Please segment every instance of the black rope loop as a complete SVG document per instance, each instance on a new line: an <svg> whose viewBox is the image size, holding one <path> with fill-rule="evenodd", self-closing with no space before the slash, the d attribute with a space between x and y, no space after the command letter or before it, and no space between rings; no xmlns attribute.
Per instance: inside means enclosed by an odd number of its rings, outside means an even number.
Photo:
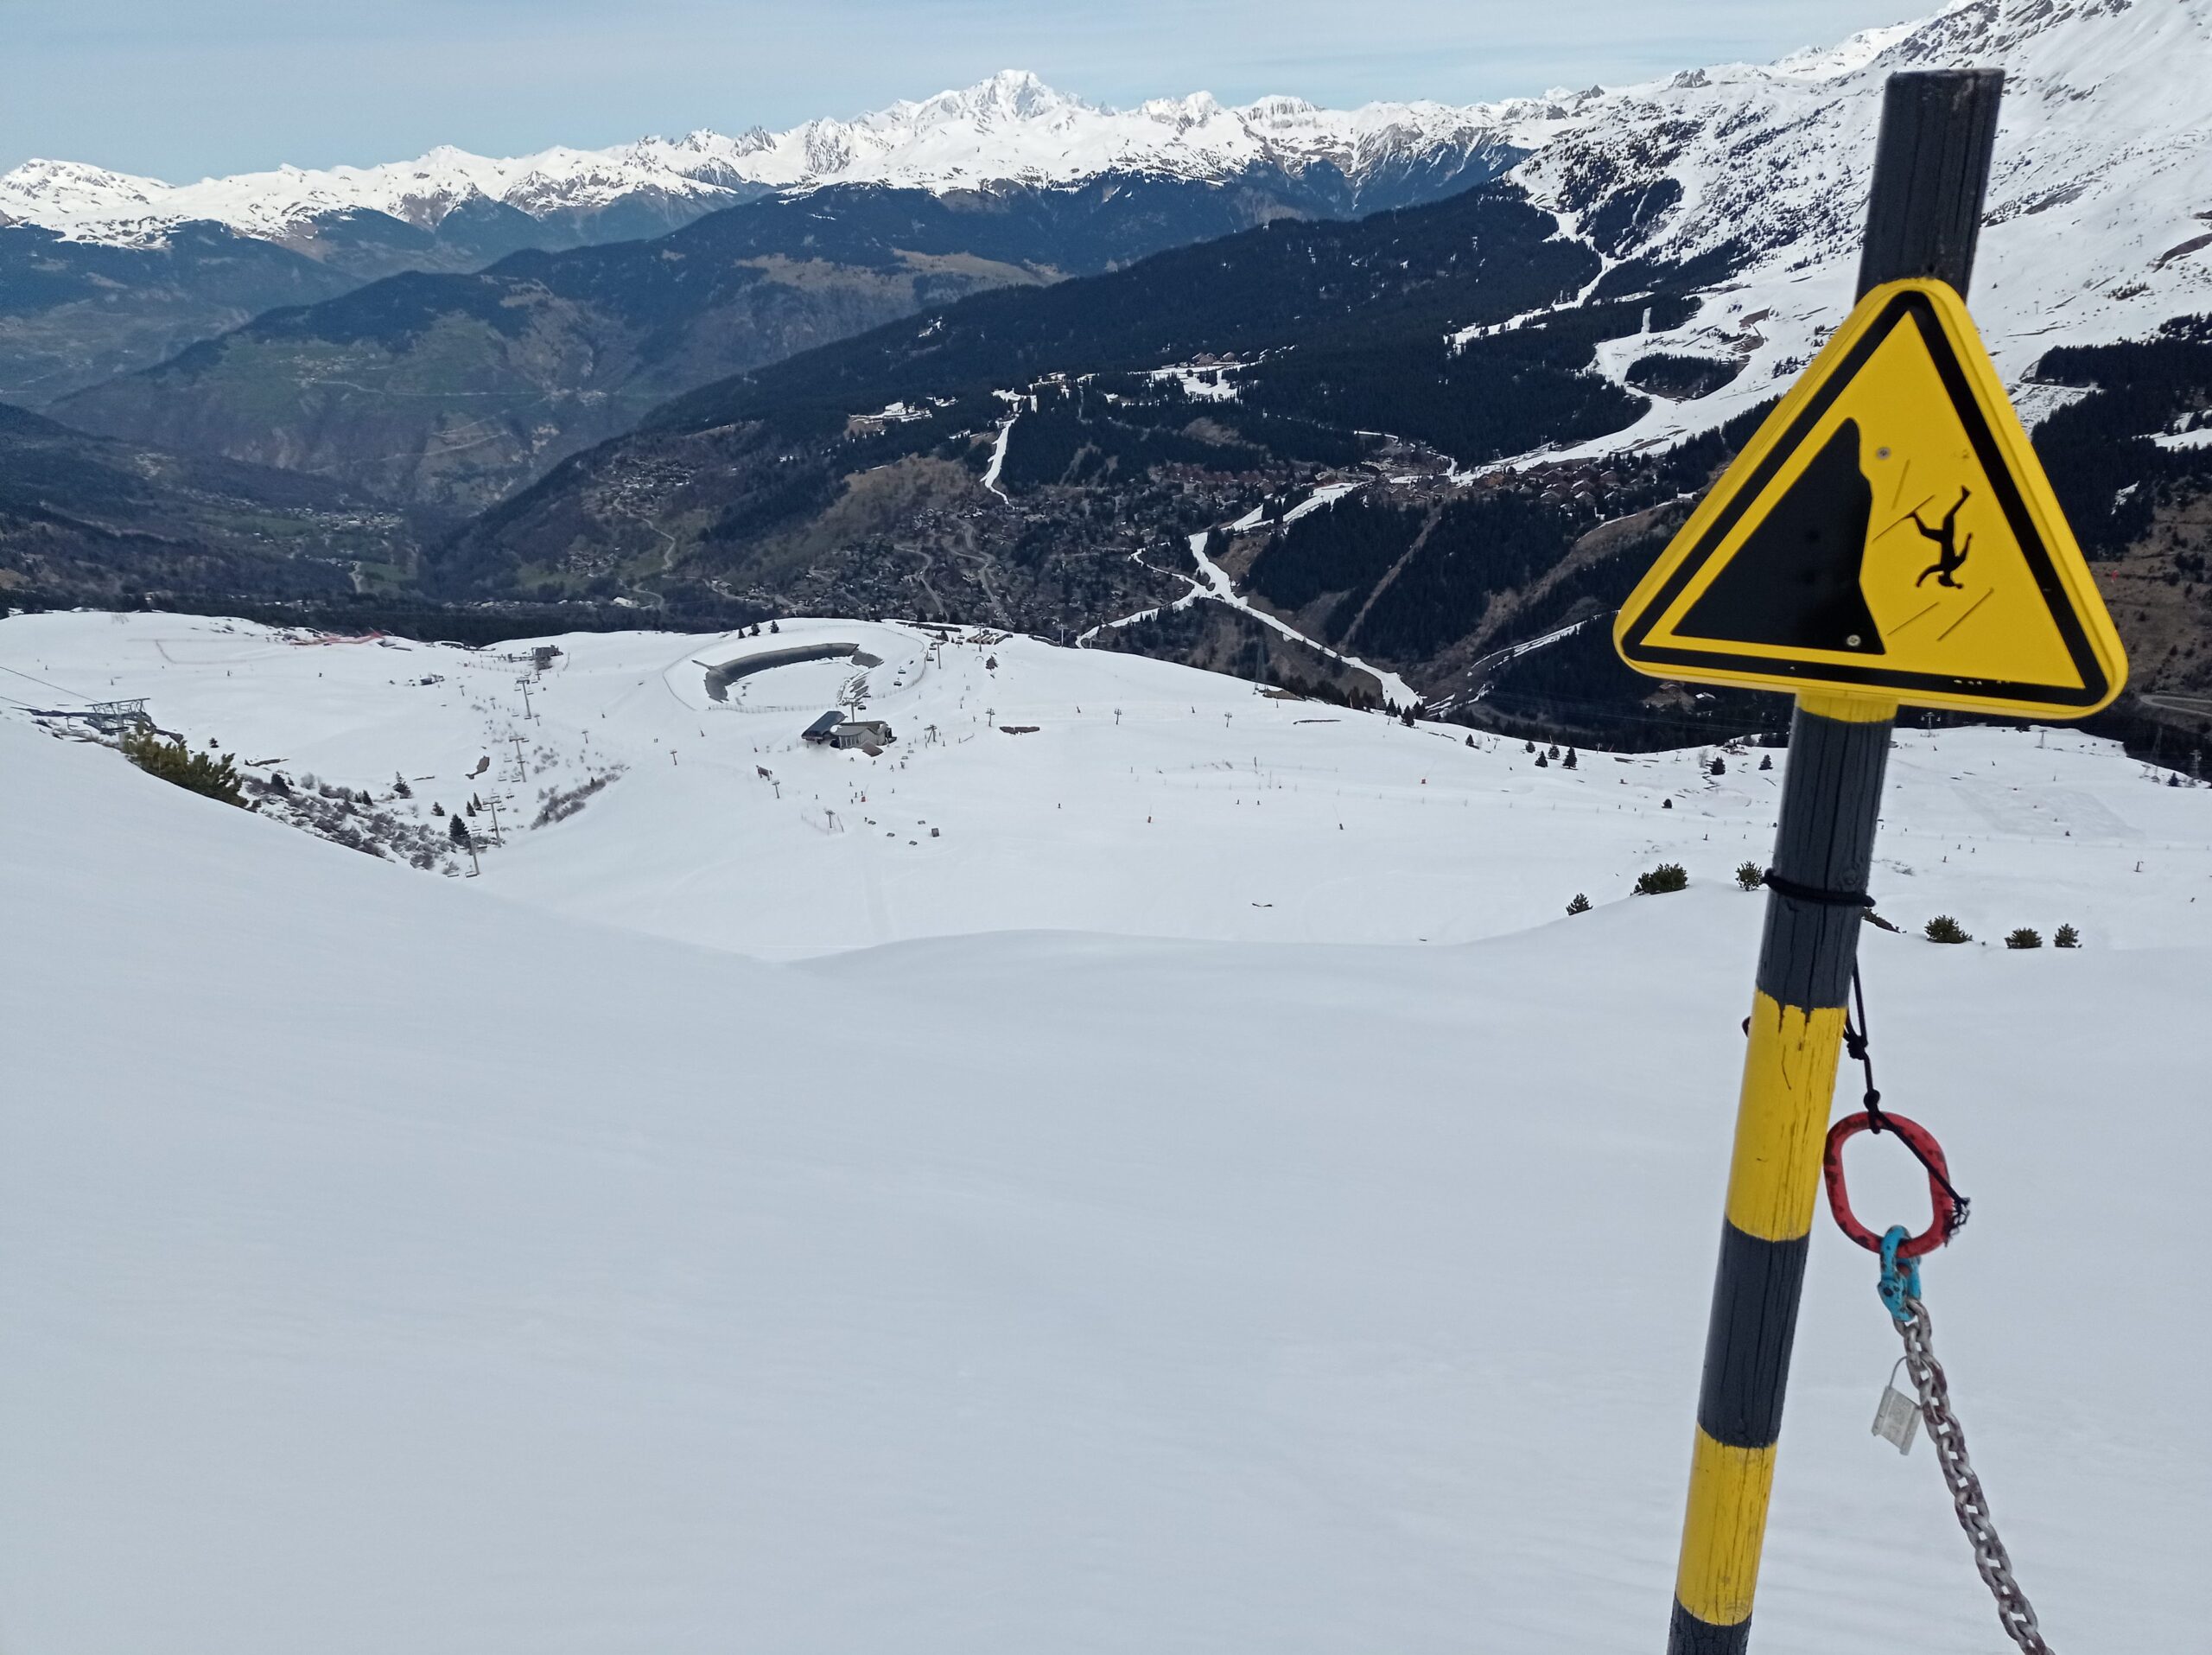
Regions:
<svg viewBox="0 0 2212 1655"><path fill-rule="evenodd" d="M1896 1132L1880 1107L1881 1094L1875 1083L1861 975L1854 960L1851 986L1857 1015L1854 1027L1850 1009L1847 1009L1843 1037L1848 1056L1863 1065L1866 1084L1862 1100L1871 1132L1878 1135L1887 1130L1897 1136L1930 1178L1939 1185L1954 1203L1954 1212L1945 1232L1945 1241L1964 1226L1969 1215L1970 1200L1956 1189L1945 1174L1936 1168L1909 1136Z"/></svg>
<svg viewBox="0 0 2212 1655"><path fill-rule="evenodd" d="M1855 907L1871 909L1876 906L1875 899L1866 892L1834 892L1789 879L1769 867L1762 875L1762 883L1783 896L1795 900L1823 906Z"/></svg>

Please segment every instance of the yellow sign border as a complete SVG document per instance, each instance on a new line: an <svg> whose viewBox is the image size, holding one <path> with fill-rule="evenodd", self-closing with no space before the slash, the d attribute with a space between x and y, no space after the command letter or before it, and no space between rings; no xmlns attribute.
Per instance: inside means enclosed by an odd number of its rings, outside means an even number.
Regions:
<svg viewBox="0 0 2212 1655"><path fill-rule="evenodd" d="M2125 686L2126 654L2094 582L1961 297L1946 283L1913 279L1881 285L1863 299L1705 498L1624 604L1613 625L1616 648L1629 666L1653 677L2040 717L2081 718L2109 704ZM1877 347L1900 327L1916 326L2025 556L2082 681L2081 689L1901 672L1879 663L1808 660L1745 644L1735 653L1653 645L1649 637L1677 595L1702 570L1770 481Z"/></svg>

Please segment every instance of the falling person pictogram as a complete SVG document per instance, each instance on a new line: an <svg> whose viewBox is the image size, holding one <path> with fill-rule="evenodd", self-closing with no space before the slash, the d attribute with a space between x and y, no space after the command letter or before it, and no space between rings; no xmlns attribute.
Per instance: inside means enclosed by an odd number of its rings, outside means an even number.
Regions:
<svg viewBox="0 0 2212 1655"><path fill-rule="evenodd" d="M1971 549L1973 535L1968 533L1963 544L1955 544L1957 516L1972 493L1970 489L1962 486L1958 501L1946 513L1939 528L1932 529L1921 519L1917 506L1908 514L1921 535L1938 546L1937 561L1923 570L1914 583L1917 589L1933 575L1942 587L1958 589L1961 583L1951 577L1965 563Z"/></svg>

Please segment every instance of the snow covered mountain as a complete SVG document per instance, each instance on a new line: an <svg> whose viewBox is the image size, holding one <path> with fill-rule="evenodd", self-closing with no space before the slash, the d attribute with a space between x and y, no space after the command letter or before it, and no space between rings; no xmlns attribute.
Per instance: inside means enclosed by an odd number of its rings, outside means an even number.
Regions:
<svg viewBox="0 0 2212 1655"><path fill-rule="evenodd" d="M1587 446L1597 453L1705 427L1762 399L1808 359L1848 309L1885 81L1892 72L1957 67L2002 67L2007 86L1972 300L1979 325L2006 375L2018 385L2051 347L2141 337L2171 317L2212 311L2212 0L1958 0L1929 20L1862 33L1836 48L1765 66L1716 67L1587 99L1512 175L1608 260L1599 290L1630 293L1665 271L1690 273L1710 297L1687 327L1614 341L1599 360L1612 374L1653 351L1719 356L1745 367L1726 391L1689 406L1661 400L1638 424Z"/></svg>
<svg viewBox="0 0 2212 1655"><path fill-rule="evenodd" d="M444 145L413 161L317 170L292 168L176 185L64 161L33 160L0 176L0 223L10 218L86 240L138 243L187 221L216 221L244 234L289 241L310 239L320 220L369 211L429 229L461 207L501 205L541 220L588 216L622 202L650 201L669 213L704 212L770 192L860 182L950 191L995 182L1072 185L1116 171L1218 181L1269 168L1291 175L1330 169L1351 183L1454 169L1510 144L1537 106L1454 107L1433 103L1379 104L1349 111L1324 111L1295 98L1274 97L1232 109L1202 93L1117 111L1056 91L1027 72L1004 71L975 86L846 120L818 119L774 135L757 128L733 136L706 130L595 151L558 147L529 156L495 160Z"/></svg>

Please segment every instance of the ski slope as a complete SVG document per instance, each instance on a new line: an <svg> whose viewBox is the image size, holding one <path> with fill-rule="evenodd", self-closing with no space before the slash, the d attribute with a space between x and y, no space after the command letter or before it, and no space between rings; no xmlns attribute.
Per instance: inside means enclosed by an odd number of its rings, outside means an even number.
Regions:
<svg viewBox="0 0 2212 1655"><path fill-rule="evenodd" d="M512 792L626 767L568 820L512 833L475 881L414 871L158 784L105 750L0 716L0 968L13 1039L0 1119L1 1640L12 1652L1101 1651L1606 1651L1655 1645L1666 1617L1759 905L1726 879L1770 824L1775 772L1585 754L1577 770L1321 707L1159 663L1005 639L937 650L908 628L824 621L755 639L571 638L522 713L514 665L466 651L300 643L239 622L77 614L0 621L5 694L147 695L165 726L380 792L397 767L448 801L508 721L553 758ZM2058 1648L2191 1650L2212 1470L2197 1170L2212 1148L2194 1035L2211 981L2212 791L2158 786L2106 743L2006 730L1900 735L1876 888L1901 922L1951 910L1978 933L2075 922L2081 951L1942 948L1869 928L1863 955L1886 1098L1941 1132L1975 1220L1927 1272L1939 1348L2019 1574ZM1903 1461L1866 1430L1897 1350L1866 1257L1821 1225L1814 1247L1758 1621L1770 1650L1993 1652L2000 1639L1925 1447ZM701 665L812 637L860 643L899 741L879 759L796 748L799 715L711 706ZM1922 1212L1892 1147L1859 1145L1862 1211ZM1631 874L1665 856L1691 867L1687 893L1629 899Z"/></svg>
<svg viewBox="0 0 2212 1655"><path fill-rule="evenodd" d="M375 794L382 808L443 831L429 806L497 795L505 828L535 817L547 793L619 767L621 774L563 822L514 833L483 862L489 886L523 903L696 944L780 958L967 933L1052 928L1192 939L1438 945L1521 932L1559 916L1577 891L1609 902L1661 859L1715 883L1769 850L1781 772L1716 749L1634 756L1581 753L1577 769L1536 766L1522 744L1314 703L1268 698L1253 684L1130 656L970 629L932 650L930 632L886 623L796 620L756 639L652 633L570 635L524 703L528 646L483 652L405 643L327 643L231 621L82 614L22 616L0 623L0 695L146 697L162 727L248 759ZM2070 922L2100 946L2212 943L2212 792L2159 787L2107 742L2056 730L1904 732L1892 772L1903 803L1885 831L1875 885L1887 915L1913 928L1947 911L1981 938ZM718 705L705 689L711 666L827 640L857 645L875 658L864 716L888 721L898 739L880 758L804 748L798 735L856 672L827 659L740 678ZM396 773L410 779L411 801L386 799ZM518 735L531 773L512 780Z"/></svg>

